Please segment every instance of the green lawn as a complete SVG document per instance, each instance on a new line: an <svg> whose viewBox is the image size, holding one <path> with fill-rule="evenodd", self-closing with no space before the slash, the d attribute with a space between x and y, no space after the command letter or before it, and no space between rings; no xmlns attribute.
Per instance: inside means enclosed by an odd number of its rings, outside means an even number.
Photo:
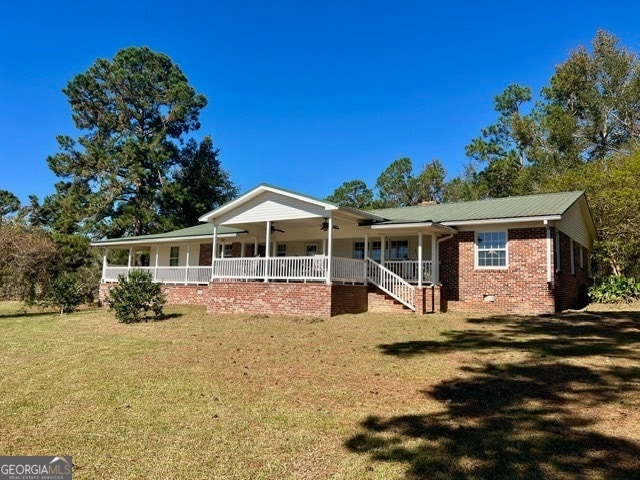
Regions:
<svg viewBox="0 0 640 480"><path fill-rule="evenodd" d="M0 303L0 455L73 455L75 479L173 478L276 479L504 478L621 479L640 478L640 312L633 310L591 312L553 317L468 317L451 314L426 316L348 315L325 319L297 317L213 316L198 308L167 308L168 318L160 322L131 325L119 324L107 310L85 310L65 317L36 311L18 316L16 303Z"/></svg>

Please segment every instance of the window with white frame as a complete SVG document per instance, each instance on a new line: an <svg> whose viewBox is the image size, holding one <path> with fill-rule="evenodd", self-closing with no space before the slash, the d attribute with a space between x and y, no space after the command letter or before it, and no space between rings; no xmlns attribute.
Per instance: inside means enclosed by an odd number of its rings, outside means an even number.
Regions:
<svg viewBox="0 0 640 480"><path fill-rule="evenodd" d="M315 244L306 244L305 249L306 256L313 256L318 254L318 244L313 243Z"/></svg>
<svg viewBox="0 0 640 480"><path fill-rule="evenodd" d="M380 262L381 258L381 241L372 241L370 244L370 258L375 261Z"/></svg>
<svg viewBox="0 0 640 480"><path fill-rule="evenodd" d="M392 240L390 243L390 250L389 254L390 260L397 260L408 259L409 248L408 244L408 240Z"/></svg>
<svg viewBox="0 0 640 480"><path fill-rule="evenodd" d="M476 268L507 268L507 231L496 231L494 232L476 232Z"/></svg>
<svg viewBox="0 0 640 480"><path fill-rule="evenodd" d="M279 257L285 257L287 252L287 245L285 244L277 244L276 249L276 256Z"/></svg>
<svg viewBox="0 0 640 480"><path fill-rule="evenodd" d="M179 248L178 246L174 246L170 248L170 251L169 266L178 266L179 264Z"/></svg>
<svg viewBox="0 0 640 480"><path fill-rule="evenodd" d="M358 241L354 242L353 258L358 259L364 259L365 249L365 242L356 242Z"/></svg>
<svg viewBox="0 0 640 480"><path fill-rule="evenodd" d="M233 256L233 248L232 244L220 244L218 250L218 256L221 258L228 258Z"/></svg>
<svg viewBox="0 0 640 480"><path fill-rule="evenodd" d="M556 230L555 241L556 265L556 270L557 272L561 272L562 268L561 259L561 253L560 232Z"/></svg>

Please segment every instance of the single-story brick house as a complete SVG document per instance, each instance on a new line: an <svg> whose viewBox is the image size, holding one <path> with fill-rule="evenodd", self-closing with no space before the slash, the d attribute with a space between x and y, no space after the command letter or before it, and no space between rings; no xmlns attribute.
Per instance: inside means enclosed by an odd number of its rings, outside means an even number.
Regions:
<svg viewBox="0 0 640 480"><path fill-rule="evenodd" d="M134 268L149 270L156 281L164 283L169 302L206 305L210 312L238 312L272 314L310 314L327 316L345 313L391 310L424 313L444 311L478 311L496 313L545 314L580 305L590 278L590 253L597 233L584 192L568 192L442 204L427 204L408 207L362 211L273 186L264 183L201 217L202 224L168 233L97 241L91 245L105 249L100 295L103 300L118 277ZM127 265L108 265L108 252L113 249L128 249Z"/></svg>

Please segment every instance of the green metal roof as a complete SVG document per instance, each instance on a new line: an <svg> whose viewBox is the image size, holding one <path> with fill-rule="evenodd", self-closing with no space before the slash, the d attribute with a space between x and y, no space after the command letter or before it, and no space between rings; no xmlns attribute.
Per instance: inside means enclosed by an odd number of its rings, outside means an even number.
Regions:
<svg viewBox="0 0 640 480"><path fill-rule="evenodd" d="M564 214L584 193L579 191L543 194L453 203L433 204L372 210L372 212L387 219L389 223L424 222L451 223L480 220L554 216Z"/></svg>
<svg viewBox="0 0 640 480"><path fill-rule="evenodd" d="M132 242L159 241L166 239L168 240L183 237L192 237L213 236L213 223L204 223L198 225L164 233L131 237L126 237L107 239L93 242L94 245L101 244L105 244L125 242ZM234 234L243 233L244 231L239 229L221 226L218 229L218 234Z"/></svg>

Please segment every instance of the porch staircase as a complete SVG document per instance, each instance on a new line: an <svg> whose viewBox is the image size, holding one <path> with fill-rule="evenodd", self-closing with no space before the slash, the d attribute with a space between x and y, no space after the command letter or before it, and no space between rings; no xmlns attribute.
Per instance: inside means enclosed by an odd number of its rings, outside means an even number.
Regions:
<svg viewBox="0 0 640 480"><path fill-rule="evenodd" d="M377 287L383 292L405 307L414 311L416 310L415 299L415 287L406 281L401 277L372 259L368 257L365 257L367 281Z"/></svg>
<svg viewBox="0 0 640 480"><path fill-rule="evenodd" d="M414 311L390 295L383 291L378 287L372 284L370 284L367 291L368 299L368 311L374 313L412 314L414 313Z"/></svg>

